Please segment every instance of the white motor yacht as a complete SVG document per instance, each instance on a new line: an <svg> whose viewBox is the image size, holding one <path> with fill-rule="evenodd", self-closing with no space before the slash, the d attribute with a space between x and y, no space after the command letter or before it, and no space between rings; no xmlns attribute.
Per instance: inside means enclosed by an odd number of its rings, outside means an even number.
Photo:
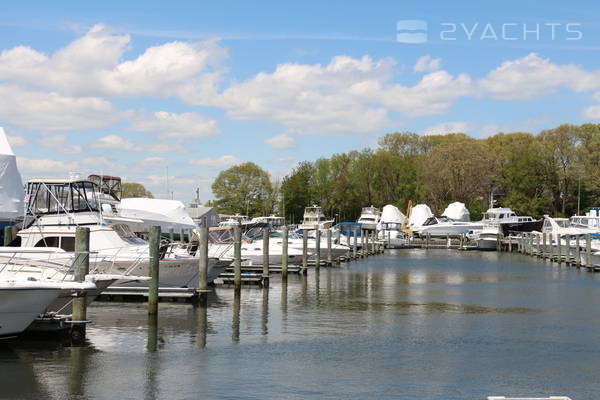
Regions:
<svg viewBox="0 0 600 400"><path fill-rule="evenodd" d="M149 254L149 244L134 234L122 216L118 223L108 224L105 220L96 196L97 190L93 182L74 177L62 180L35 179L28 182L26 194L27 212L24 222L24 229L18 232L21 248L50 248L61 249L65 252L74 252L76 226L87 226L90 230L90 271L94 273L148 276ZM161 250L159 285L163 287L187 287L196 285L199 272L198 267L198 259L186 254L174 254L166 244ZM212 258L209 262L209 281L223 271L223 266L213 272L218 260ZM115 285L128 286L147 286L146 282L119 281ZM36 259L35 253L28 256Z"/></svg>
<svg viewBox="0 0 600 400"><path fill-rule="evenodd" d="M233 227L214 227L209 229L209 256L212 257L224 258L232 260L234 256L234 245ZM263 240L257 236L255 240L242 235L241 256L245 265L261 265L263 260ZM282 256L283 253L281 240L269 240L269 264L276 265L281 264ZM302 251L288 246L288 264L300 264L302 261Z"/></svg>
<svg viewBox="0 0 600 400"><path fill-rule="evenodd" d="M89 282L75 282L55 281L47 280L43 281L10 279L11 280L0 280L0 337L8 337L17 335L22 332L61 295L70 295L76 292L96 289L95 283Z"/></svg>
<svg viewBox="0 0 600 400"><path fill-rule="evenodd" d="M496 250L498 239L519 232L524 232L539 231L544 220L536 220L529 216L517 216L510 208L500 207L487 209L482 221L484 226L482 230L475 234L479 250Z"/></svg>
<svg viewBox="0 0 600 400"><path fill-rule="evenodd" d="M449 236L458 236L466 234L470 231L482 230L484 226L484 222L471 222L457 221L444 216L431 216L422 225L413 231L420 236L426 236L426 235L442 237Z"/></svg>
<svg viewBox="0 0 600 400"><path fill-rule="evenodd" d="M309 207L305 207L303 221L298 227L298 229L311 231L317 229L328 229L333 225L334 221L326 218L321 206L314 205Z"/></svg>
<svg viewBox="0 0 600 400"><path fill-rule="evenodd" d="M372 205L368 207L362 207L361 214L357 222L360 223L363 229L371 230L375 230L380 220L381 215L381 211L377 208Z"/></svg>

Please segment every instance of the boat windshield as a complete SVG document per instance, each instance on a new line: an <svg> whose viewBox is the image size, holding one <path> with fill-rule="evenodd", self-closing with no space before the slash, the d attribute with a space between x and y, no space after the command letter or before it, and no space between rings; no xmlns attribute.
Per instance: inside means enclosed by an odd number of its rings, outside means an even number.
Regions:
<svg viewBox="0 0 600 400"><path fill-rule="evenodd" d="M122 239L126 242L130 244L139 245L144 245L148 243L140 238L136 236L129 226L125 224L115 224L110 226L119 236Z"/></svg>
<svg viewBox="0 0 600 400"><path fill-rule="evenodd" d="M98 211L99 207L93 183L88 181L78 181L74 182L55 183L37 182L30 182L27 186L27 193L25 197L25 201L27 205L28 214L32 215L47 214L58 214L68 212Z"/></svg>

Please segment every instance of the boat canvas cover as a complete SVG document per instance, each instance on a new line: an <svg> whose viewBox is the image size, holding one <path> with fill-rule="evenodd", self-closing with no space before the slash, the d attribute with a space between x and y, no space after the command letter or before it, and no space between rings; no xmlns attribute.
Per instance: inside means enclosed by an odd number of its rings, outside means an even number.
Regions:
<svg viewBox="0 0 600 400"><path fill-rule="evenodd" d="M423 223L429 218L433 216L430 207L424 204L416 204L412 209L409 218L409 227L413 228L422 226Z"/></svg>
<svg viewBox="0 0 600 400"><path fill-rule="evenodd" d="M459 202L455 202L448 205L444 211L442 215L456 221L470 222L470 212L466 207L464 203Z"/></svg>
<svg viewBox="0 0 600 400"><path fill-rule="evenodd" d="M24 190L21 175L17 167L16 158L8 141L3 128L0 126L0 220L12 220L23 216L23 206Z"/></svg>
<svg viewBox="0 0 600 400"><path fill-rule="evenodd" d="M119 206L120 216L131 218L135 218L143 220L146 228L155 225L161 226L161 230L166 231L170 229L178 230L181 229L195 229L196 225L185 209L184 205L181 201L175 200L140 198L127 198L121 200Z"/></svg>
<svg viewBox="0 0 600 400"><path fill-rule="evenodd" d="M395 223L400 224L404 223L405 216L396 206L392 205L385 205L382 210L380 221L382 223Z"/></svg>

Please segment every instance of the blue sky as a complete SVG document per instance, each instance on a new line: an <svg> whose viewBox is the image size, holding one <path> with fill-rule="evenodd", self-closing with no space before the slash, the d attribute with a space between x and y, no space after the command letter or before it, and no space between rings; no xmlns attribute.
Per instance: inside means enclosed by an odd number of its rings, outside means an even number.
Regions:
<svg viewBox="0 0 600 400"><path fill-rule="evenodd" d="M331 2L205 2L104 2L93 5L83 2L35 3L3 6L0 22L0 120L9 136L24 176L64 176L70 172L116 174L145 184L158 196L189 201L199 186L202 200L211 199L210 184L220 170L238 162L253 160L277 178L284 176L298 162L375 145L378 137L388 132L409 130L425 134L462 131L479 138L501 131L538 131L564 123L598 122L600 118L600 22L596 20L600 7L596 2L561 3L505 2L495 4L475 2ZM397 21L420 20L427 22L426 43L399 43Z"/></svg>

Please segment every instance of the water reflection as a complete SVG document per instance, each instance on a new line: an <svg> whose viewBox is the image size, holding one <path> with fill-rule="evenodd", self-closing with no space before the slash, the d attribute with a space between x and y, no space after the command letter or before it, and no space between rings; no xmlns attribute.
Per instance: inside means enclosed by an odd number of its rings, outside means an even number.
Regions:
<svg viewBox="0 0 600 400"><path fill-rule="evenodd" d="M208 310L208 297L206 293L201 293L198 300L196 312L197 318L197 329L196 333L197 337L197 346L202 349L206 347L207 340L208 320L207 314Z"/></svg>
<svg viewBox="0 0 600 400"><path fill-rule="evenodd" d="M594 388L596 358L600 351L595 337L600 327L600 275L535 263L525 264L522 258L473 254L439 253L428 251L414 258L410 252L374 257L337 268L310 269L308 276L291 275L286 282L275 277L270 288L237 290L218 287L196 304L160 303L160 321L150 321L142 303L99 303L90 307L89 341L97 348L26 347L15 354L0 355L0 384L5 376L24 383L9 393L11 398L193 398L201 395L208 398L364 398L366 393L374 398L484 398L483 394L503 393L540 394L545 390L568 395L568 388ZM592 390L581 389L583 399L595 398Z"/></svg>
<svg viewBox="0 0 600 400"><path fill-rule="evenodd" d="M232 341L235 343L239 343L240 337L240 320L241 298L241 289L234 289L234 295L232 311Z"/></svg>

